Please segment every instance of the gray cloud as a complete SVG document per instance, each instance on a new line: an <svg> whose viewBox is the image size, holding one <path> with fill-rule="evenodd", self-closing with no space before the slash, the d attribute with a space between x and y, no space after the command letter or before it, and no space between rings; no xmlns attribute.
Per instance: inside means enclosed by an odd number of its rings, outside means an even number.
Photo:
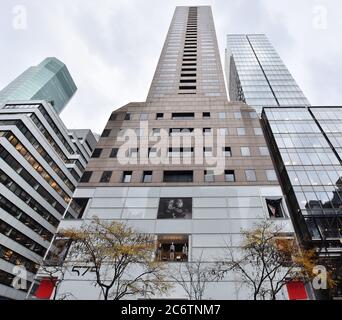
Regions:
<svg viewBox="0 0 342 320"><path fill-rule="evenodd" d="M173 12L175 5L211 5L213 10L218 40L222 58L225 46L225 37L227 33L266 33L312 104L337 105L341 103L339 97L339 80L342 69L342 43L338 41L342 23L339 17L342 7L341 1L335 0L285 0L281 1L267 0L209 0L205 1L193 0L171 0L167 1L153 0L103 0L99 1L83 0L34 0L23 0L19 3L27 9L27 30L17 30L13 28L13 9L19 4L16 0L0 1L0 40L2 44L2 56L0 62L0 88L4 86L30 65L35 65L47 56L55 56L66 63L78 87L78 92L62 114L63 119L69 128L89 127L97 132L101 132L110 114L114 110L131 101L143 101L146 97ZM327 28L317 28L317 10L327 9Z"/></svg>

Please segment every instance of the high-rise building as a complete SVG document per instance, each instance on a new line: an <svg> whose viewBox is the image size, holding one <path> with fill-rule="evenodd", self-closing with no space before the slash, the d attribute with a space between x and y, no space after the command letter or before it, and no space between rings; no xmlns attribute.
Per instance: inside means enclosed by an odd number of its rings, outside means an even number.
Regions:
<svg viewBox="0 0 342 320"><path fill-rule="evenodd" d="M0 106L10 101L44 100L48 101L59 115L76 91L77 88L65 64L55 58L47 58L38 65L30 67L14 80L10 84L0 91Z"/></svg>
<svg viewBox="0 0 342 320"><path fill-rule="evenodd" d="M90 130L68 130L61 120L58 114L71 97L76 88L65 66L55 59L48 59L39 66L31 68L2 91L2 99L10 101L0 105L0 299L25 299L27 293L62 218L77 218L79 214L75 205L69 206L72 195L89 159L93 153L97 141ZM36 95L46 100L32 100ZM54 108L48 101L55 101ZM21 101L13 101L14 97Z"/></svg>
<svg viewBox="0 0 342 320"><path fill-rule="evenodd" d="M72 203L77 204L82 215L77 220L62 219L60 229L79 228L86 225L96 216L101 220L124 222L142 232L152 234L160 251L156 258L172 264L198 260L200 256L206 264L222 257L227 245L238 250L241 240L241 229L252 228L255 224L271 219L281 226L287 237L293 235L293 228L261 127L255 110L242 102L228 102L211 9L207 6L194 7L177 7L171 23L146 102L134 102L118 109L111 114L100 139L75 192ZM104 299L100 288L93 285L95 275L91 272L83 273L69 268L58 288L57 297L67 294L78 299ZM229 273L225 278L218 282L209 283L204 294L205 299L248 299L252 294L233 273ZM176 285L168 298L186 298L185 290ZM41 272L38 279L46 284L46 273ZM286 300L287 294L285 287L278 297ZM126 139L133 136L136 142L128 145ZM172 257L168 251L173 243L175 252ZM182 249L186 245L188 249L185 257ZM270 203L277 203L277 208L271 207ZM57 247L59 238L52 242ZM67 253L64 247L61 254Z"/></svg>
<svg viewBox="0 0 342 320"><path fill-rule="evenodd" d="M231 101L243 101L255 108L259 114L263 106L308 106L309 102L284 64L275 49L264 34L229 34L227 37L226 62L226 76L228 83L229 95Z"/></svg>
<svg viewBox="0 0 342 320"><path fill-rule="evenodd" d="M342 168L341 139L342 133L340 126L342 111L341 107L311 107L308 101L268 40L265 35L238 35L228 35L226 58L226 75L231 100L244 101L255 108L261 116L266 140L277 170L280 181L295 229L298 238L304 246L316 249L323 265L328 266L338 281L333 291L316 291L316 297L320 298L328 293L334 298L342 296L342 257L342 237L341 188Z"/></svg>
<svg viewBox="0 0 342 320"><path fill-rule="evenodd" d="M262 113L262 118L272 154L275 160L292 219L298 236L304 246L315 247L323 265L332 267L336 276L337 284L331 294L335 298L342 297L342 197L342 111L342 107L305 107L283 108L265 107Z"/></svg>

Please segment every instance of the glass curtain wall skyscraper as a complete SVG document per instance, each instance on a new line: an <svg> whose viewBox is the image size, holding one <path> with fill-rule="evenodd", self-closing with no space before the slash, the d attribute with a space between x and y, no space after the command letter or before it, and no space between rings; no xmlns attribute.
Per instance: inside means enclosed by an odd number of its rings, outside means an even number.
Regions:
<svg viewBox="0 0 342 320"><path fill-rule="evenodd" d="M342 107L311 107L279 108L265 107L262 116L267 138L278 169L281 182L286 196L297 233L304 246L315 247L323 265L327 266L333 273L336 281L336 286L330 293L332 297L342 297L342 170Z"/></svg>
<svg viewBox="0 0 342 320"><path fill-rule="evenodd" d="M261 34L232 34L227 36L226 70L230 99L245 102L254 107L261 116L262 124L272 157L276 166L281 185L285 195L298 238L304 246L315 248L322 263L330 268L338 281L337 287L329 292L330 297L340 297L342 293L341 283L342 275L340 270L342 265L341 242L342 235L341 212L341 179L342 175L341 158L341 125L342 109L338 107L311 107L308 101L266 36ZM321 298L323 292L326 298L327 291L320 291L316 295Z"/></svg>
<svg viewBox="0 0 342 320"><path fill-rule="evenodd" d="M29 68L20 75L7 86L0 91L0 105L12 101L43 100L45 100L50 103L59 115L77 90L76 86L65 64L53 57L50 57L41 62L38 66L33 66Z"/></svg>
<svg viewBox="0 0 342 320"><path fill-rule="evenodd" d="M242 101L252 106L260 113L263 106L308 106L309 102L284 64L276 51L265 35L261 34L231 34L227 36L226 63L226 75L228 83L229 95L231 101Z"/></svg>

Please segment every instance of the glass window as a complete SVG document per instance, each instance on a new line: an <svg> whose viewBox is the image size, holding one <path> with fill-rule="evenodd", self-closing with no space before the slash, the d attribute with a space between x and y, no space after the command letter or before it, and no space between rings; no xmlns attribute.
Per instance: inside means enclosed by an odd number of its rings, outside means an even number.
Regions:
<svg viewBox="0 0 342 320"><path fill-rule="evenodd" d="M164 118L164 113L157 113L156 116L156 120L160 120Z"/></svg>
<svg viewBox="0 0 342 320"><path fill-rule="evenodd" d="M244 156L248 157L251 156L250 149L249 147L241 147L241 155Z"/></svg>
<svg viewBox="0 0 342 320"><path fill-rule="evenodd" d="M261 156L268 156L270 155L269 151L267 147L259 147L259 152Z"/></svg>
<svg viewBox="0 0 342 320"><path fill-rule="evenodd" d="M164 175L163 180L165 182L175 183L180 182L193 182L193 171L164 171Z"/></svg>
<svg viewBox="0 0 342 320"><path fill-rule="evenodd" d="M226 113L224 112L219 112L219 119L225 119L226 117Z"/></svg>
<svg viewBox="0 0 342 320"><path fill-rule="evenodd" d="M103 149L101 148L96 148L93 153L92 156L92 158L99 158L101 154Z"/></svg>
<svg viewBox="0 0 342 320"><path fill-rule="evenodd" d="M225 181L228 182L235 182L235 172L232 170L225 170Z"/></svg>
<svg viewBox="0 0 342 320"><path fill-rule="evenodd" d="M123 174L122 182L125 183L130 183L132 178L132 171L124 171Z"/></svg>
<svg viewBox="0 0 342 320"><path fill-rule="evenodd" d="M205 147L203 148L204 154L205 157L209 157L213 156L213 154L212 147Z"/></svg>
<svg viewBox="0 0 342 320"><path fill-rule="evenodd" d="M285 218L284 212L282 206L282 198L278 199L266 199L266 203L270 219L271 218Z"/></svg>
<svg viewBox="0 0 342 320"><path fill-rule="evenodd" d="M110 155L110 158L116 158L117 156L118 150L120 149L116 148L112 148Z"/></svg>
<svg viewBox="0 0 342 320"><path fill-rule="evenodd" d="M311 185L319 185L320 183L319 178L316 172L314 171L307 171L307 174L311 183Z"/></svg>
<svg viewBox="0 0 342 320"><path fill-rule="evenodd" d="M241 119L242 117L242 116L241 112L234 112L234 115L235 119Z"/></svg>
<svg viewBox="0 0 342 320"><path fill-rule="evenodd" d="M226 157L230 157L232 156L231 147L223 147L223 155Z"/></svg>
<svg viewBox="0 0 342 320"><path fill-rule="evenodd" d="M102 133L101 137L108 137L110 135L111 131L110 129L104 129L104 131Z"/></svg>
<svg viewBox="0 0 342 320"><path fill-rule="evenodd" d="M301 185L310 185L310 182L307 175L305 171L296 171L296 174L298 178L300 186Z"/></svg>
<svg viewBox="0 0 342 320"><path fill-rule="evenodd" d="M149 156L150 158L154 158L157 157L157 148L149 148Z"/></svg>
<svg viewBox="0 0 342 320"><path fill-rule="evenodd" d="M108 183L110 180L112 175L112 171L104 171L101 177L100 182L103 183Z"/></svg>
<svg viewBox="0 0 342 320"><path fill-rule="evenodd" d="M115 121L117 117L117 114L113 113L112 113L109 120L111 121Z"/></svg>
<svg viewBox="0 0 342 320"><path fill-rule="evenodd" d="M205 170L204 173L204 181L207 182L214 182L215 180L214 171L210 170Z"/></svg>
<svg viewBox="0 0 342 320"><path fill-rule="evenodd" d="M175 120L191 120L195 118L195 114L193 113L172 113L172 119Z"/></svg>
<svg viewBox="0 0 342 320"><path fill-rule="evenodd" d="M139 149L140 148L130 148L128 152L129 152L129 157L133 158L137 158L138 157Z"/></svg>
<svg viewBox="0 0 342 320"><path fill-rule="evenodd" d="M203 118L205 119L209 119L211 117L211 113L209 112L203 112Z"/></svg>
<svg viewBox="0 0 342 320"><path fill-rule="evenodd" d="M82 176L80 180L81 183L85 183L89 182L93 172L91 171L85 171Z"/></svg>
<svg viewBox="0 0 342 320"><path fill-rule="evenodd" d="M148 120L148 113L141 113L140 115L140 119L141 121L145 121Z"/></svg>
<svg viewBox="0 0 342 320"><path fill-rule="evenodd" d="M223 136L227 136L228 134L228 128L220 128L219 131L220 135Z"/></svg>
<svg viewBox="0 0 342 320"><path fill-rule="evenodd" d="M130 118L132 118L130 113L126 113L125 116L124 120L127 120L125 121L130 120L132 119Z"/></svg>
<svg viewBox="0 0 342 320"><path fill-rule="evenodd" d="M152 171L144 171L143 173L143 177L142 181L145 183L149 183L152 182Z"/></svg>
<svg viewBox="0 0 342 320"><path fill-rule="evenodd" d="M134 130L137 137L139 137L143 136L144 132L144 129L142 128L137 128Z"/></svg>
<svg viewBox="0 0 342 320"><path fill-rule="evenodd" d="M268 182L269 181L276 181L278 180L277 177L275 170L266 170L266 174Z"/></svg>
<svg viewBox="0 0 342 320"><path fill-rule="evenodd" d="M255 170L245 170L245 173L247 181L248 181L252 182L257 180L256 175L256 174Z"/></svg>
<svg viewBox="0 0 342 320"><path fill-rule="evenodd" d="M210 128L203 128L203 134L206 135L211 135L212 133L212 129Z"/></svg>
<svg viewBox="0 0 342 320"><path fill-rule="evenodd" d="M158 235L158 238L156 252L156 260L159 261L166 261L164 262L170 261L177 262L188 261L188 248L189 244L188 235L178 235L172 234L174 235Z"/></svg>
<svg viewBox="0 0 342 320"><path fill-rule="evenodd" d="M257 136L259 136L263 135L262 129L260 128L254 128L254 134Z"/></svg>
<svg viewBox="0 0 342 320"><path fill-rule="evenodd" d="M160 136L160 128L153 128L152 131L152 136Z"/></svg>
<svg viewBox="0 0 342 320"><path fill-rule="evenodd" d="M245 128L237 128L237 135L241 136L246 135L246 131Z"/></svg>

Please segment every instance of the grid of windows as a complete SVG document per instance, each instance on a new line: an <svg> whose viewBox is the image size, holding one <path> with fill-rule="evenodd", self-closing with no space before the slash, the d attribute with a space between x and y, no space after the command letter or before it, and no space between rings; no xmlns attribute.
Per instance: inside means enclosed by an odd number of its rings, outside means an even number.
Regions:
<svg viewBox="0 0 342 320"><path fill-rule="evenodd" d="M45 188L41 186L37 180L24 168L22 166L7 150L0 146L0 155L1 159L9 165L12 169L16 171L21 178L25 181L46 201L62 215L66 209L59 203L56 200ZM56 190L63 198L68 204L70 198L56 183ZM43 174L44 170L41 166L40 168ZM49 177L51 180L50 176Z"/></svg>
<svg viewBox="0 0 342 320"><path fill-rule="evenodd" d="M19 198L35 211L47 221L55 227L57 227L59 221L43 207L34 199L22 188L1 170L0 171L0 182L4 185L11 191Z"/></svg>
<svg viewBox="0 0 342 320"><path fill-rule="evenodd" d="M38 234L44 239L48 241L51 241L53 234L37 222L24 212L6 198L0 195L0 208L2 209L32 230L36 233Z"/></svg>
<svg viewBox="0 0 342 320"><path fill-rule="evenodd" d="M0 132L0 136L5 136L8 140L15 148L30 164L45 180L49 183L51 187L55 189L55 191L65 198L67 202L70 200L66 193L62 189L57 183L47 172L36 159L11 132ZM45 159L53 170L64 180L63 182L74 192L75 187L56 164L53 161L51 157L47 155L45 151L41 149L40 145L35 145L38 151Z"/></svg>
<svg viewBox="0 0 342 320"><path fill-rule="evenodd" d="M293 78L265 35L254 35L228 35L227 40L227 46L231 54L232 60L229 78L229 89L231 100L238 100L243 101L254 107L260 113L263 106L305 106L310 104Z"/></svg>
<svg viewBox="0 0 342 320"><path fill-rule="evenodd" d="M12 284L15 277L15 275L13 275L2 270L0 270L0 282L2 285L9 286L7 287L13 288ZM32 283L29 281L27 281L27 285L25 289L19 289L26 292L27 292L29 288L30 288Z"/></svg>
<svg viewBox="0 0 342 320"><path fill-rule="evenodd" d="M37 264L21 255L16 252L9 249L2 245L0 245L0 259L2 259L12 264L24 266L28 271L33 273L37 273L38 269L38 264Z"/></svg>
<svg viewBox="0 0 342 320"><path fill-rule="evenodd" d="M45 248L30 238L14 228L5 222L1 220L0 221L0 233L15 241L16 242L39 255L39 256L44 257L46 250L46 248Z"/></svg>
<svg viewBox="0 0 342 320"><path fill-rule="evenodd" d="M331 247L341 246L339 240L342 235L342 215L340 209L342 205L342 163L338 150L340 145L336 144L338 137L342 137L342 129L340 125L333 128L334 132L330 133L330 125L342 120L342 108L318 108L314 107L306 108L286 108L280 109L266 108L262 116L272 144L279 152L275 153L280 157L279 161L285 166L280 168L280 179L288 179L287 184L291 184L292 188L288 188L288 197L291 201L291 206L296 213L301 212L312 239L328 241Z"/></svg>

